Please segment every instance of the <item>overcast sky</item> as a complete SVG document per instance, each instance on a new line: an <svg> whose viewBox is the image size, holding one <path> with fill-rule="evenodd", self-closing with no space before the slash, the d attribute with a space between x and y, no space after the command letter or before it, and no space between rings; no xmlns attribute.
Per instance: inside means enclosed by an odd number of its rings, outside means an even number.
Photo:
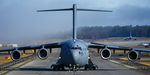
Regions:
<svg viewBox="0 0 150 75"><path fill-rule="evenodd" d="M129 24L136 25L141 25L150 24L150 0L0 0L0 42L8 41L18 42L16 41L39 39L49 37L53 35L58 33L62 34L67 31L70 31L72 28L72 13L67 11L57 12L44 12L40 13L35 11L38 10L45 9L66 8L71 8L74 3L76 3L78 8L100 9L112 10L114 12L109 13L95 12L78 12L77 21L77 25L78 27L83 26L102 26L123 25L131 25Z"/></svg>

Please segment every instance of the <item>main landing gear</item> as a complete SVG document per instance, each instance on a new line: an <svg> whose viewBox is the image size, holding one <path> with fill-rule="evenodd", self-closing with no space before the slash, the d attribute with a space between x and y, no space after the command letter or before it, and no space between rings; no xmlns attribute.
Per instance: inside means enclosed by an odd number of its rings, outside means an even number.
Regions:
<svg viewBox="0 0 150 75"><path fill-rule="evenodd" d="M98 66L94 64L93 63L89 58L88 64L84 65L86 66L73 65L72 67L71 63L68 67L70 72L70 70L76 71L74 70L80 70L81 67L84 67L84 70L94 70L98 69ZM51 64L51 68L55 71L64 71L65 70L65 66L63 64L57 63L52 65Z"/></svg>
<svg viewBox="0 0 150 75"><path fill-rule="evenodd" d="M61 71L59 70L63 71L66 69L64 69L64 65L58 65L54 64L50 66L52 67L51 68L55 71Z"/></svg>
<svg viewBox="0 0 150 75"><path fill-rule="evenodd" d="M98 69L98 66L93 64L93 63L89 58L89 64L87 64L84 66L84 70L94 70Z"/></svg>

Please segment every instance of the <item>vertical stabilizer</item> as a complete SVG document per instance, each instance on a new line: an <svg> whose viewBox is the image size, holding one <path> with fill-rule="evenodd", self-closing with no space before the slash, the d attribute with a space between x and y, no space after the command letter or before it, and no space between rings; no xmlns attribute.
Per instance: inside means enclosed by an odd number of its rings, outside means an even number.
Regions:
<svg viewBox="0 0 150 75"><path fill-rule="evenodd" d="M132 39L132 25L130 25L130 36Z"/></svg>
<svg viewBox="0 0 150 75"><path fill-rule="evenodd" d="M76 4L73 4L73 39L76 39L76 15L77 11L76 13L77 8L76 10Z"/></svg>
<svg viewBox="0 0 150 75"><path fill-rule="evenodd" d="M106 10L102 10L88 9L79 9L81 8L78 9L76 5L77 4L73 4L73 8L60 9L56 9L44 10L39 10L36 12L44 12L57 11L71 11L69 10L73 11L73 32L72 37L73 39L77 39L76 28L76 21L77 15L77 11L91 11L104 12L111 12L113 11Z"/></svg>

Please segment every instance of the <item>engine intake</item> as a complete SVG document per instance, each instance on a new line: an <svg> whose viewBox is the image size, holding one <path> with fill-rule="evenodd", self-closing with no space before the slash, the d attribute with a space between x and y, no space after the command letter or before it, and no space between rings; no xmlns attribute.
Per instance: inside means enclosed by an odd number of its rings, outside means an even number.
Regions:
<svg viewBox="0 0 150 75"><path fill-rule="evenodd" d="M38 57L43 60L47 59L49 54L48 53L47 49L43 48L41 48L38 52Z"/></svg>
<svg viewBox="0 0 150 75"><path fill-rule="evenodd" d="M137 60L139 56L138 52L133 50L131 51L129 51L128 54L128 60L133 61L133 62Z"/></svg>
<svg viewBox="0 0 150 75"><path fill-rule="evenodd" d="M101 52L100 54L103 59L107 59L111 57L111 53L110 49L106 48L104 48Z"/></svg>
<svg viewBox="0 0 150 75"><path fill-rule="evenodd" d="M11 59L15 61L21 59L22 54L21 53L19 50L15 50L11 52Z"/></svg>

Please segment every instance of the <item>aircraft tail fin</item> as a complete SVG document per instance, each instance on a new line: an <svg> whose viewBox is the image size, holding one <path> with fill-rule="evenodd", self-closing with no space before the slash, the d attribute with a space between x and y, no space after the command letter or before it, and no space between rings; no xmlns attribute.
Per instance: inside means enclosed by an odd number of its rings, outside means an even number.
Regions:
<svg viewBox="0 0 150 75"><path fill-rule="evenodd" d="M73 8L69 8L61 9L57 9L43 10L37 10L37 12L43 12L56 11L71 11L69 10L73 11L73 39L77 39L76 34L76 11L91 11L104 12L113 12L109 10L102 10L88 9L78 9L76 6L76 4L73 4Z"/></svg>

